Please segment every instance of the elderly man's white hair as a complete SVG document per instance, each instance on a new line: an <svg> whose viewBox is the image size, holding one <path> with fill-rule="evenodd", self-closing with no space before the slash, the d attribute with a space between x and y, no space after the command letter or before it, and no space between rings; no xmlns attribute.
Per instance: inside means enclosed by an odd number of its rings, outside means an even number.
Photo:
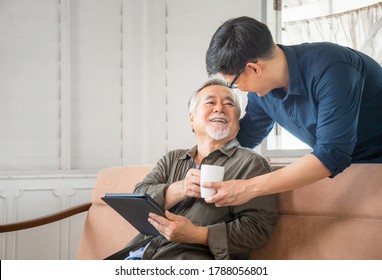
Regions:
<svg viewBox="0 0 382 280"><path fill-rule="evenodd" d="M238 114L238 118L240 118L241 114L241 99L240 95L228 87L227 83L223 80L219 79L215 78L217 79L211 79L206 82L196 91L191 95L188 104L189 113L194 113L197 103L197 96L200 91L207 87L215 85L218 85L226 87L232 94L235 107L236 107Z"/></svg>

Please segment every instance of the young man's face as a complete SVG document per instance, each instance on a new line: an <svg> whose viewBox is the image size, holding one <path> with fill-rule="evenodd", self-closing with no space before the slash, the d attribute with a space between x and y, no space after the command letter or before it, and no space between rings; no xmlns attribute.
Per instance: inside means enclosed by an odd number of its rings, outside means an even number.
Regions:
<svg viewBox="0 0 382 280"><path fill-rule="evenodd" d="M238 111L235 105L232 94L228 88L220 85L212 85L201 90L197 95L197 100L194 113L190 113L190 123L197 137L205 137L220 141L227 142L237 136L239 128L239 120Z"/></svg>
<svg viewBox="0 0 382 280"><path fill-rule="evenodd" d="M229 75L222 73L221 74L224 78L229 84L234 83L232 86L233 88L237 88L244 92L256 92L258 96L264 96L269 93L273 89L272 85L268 85L268 82L266 78L267 73L266 68L267 68L265 63L260 63L247 63L245 67L239 71L236 75Z"/></svg>

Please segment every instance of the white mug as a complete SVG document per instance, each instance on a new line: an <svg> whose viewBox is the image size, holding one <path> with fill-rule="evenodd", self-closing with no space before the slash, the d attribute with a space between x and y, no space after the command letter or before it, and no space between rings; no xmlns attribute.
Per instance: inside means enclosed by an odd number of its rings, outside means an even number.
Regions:
<svg viewBox="0 0 382 280"><path fill-rule="evenodd" d="M216 194L217 191L213 188L203 187L203 183L206 182L222 182L224 177L224 166L220 166L210 165L203 164L201 167L201 175L200 179L201 193L201 197L203 198L207 198L212 196Z"/></svg>

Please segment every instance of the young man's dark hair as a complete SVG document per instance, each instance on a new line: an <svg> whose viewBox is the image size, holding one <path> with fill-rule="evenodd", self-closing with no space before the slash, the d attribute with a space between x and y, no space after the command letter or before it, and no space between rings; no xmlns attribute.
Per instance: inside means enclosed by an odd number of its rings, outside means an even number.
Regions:
<svg viewBox="0 0 382 280"><path fill-rule="evenodd" d="M206 56L206 65L208 74L213 75L219 73L230 75L234 75L242 69L247 62L255 62L259 59L267 59L272 57L275 46L271 33L266 25L250 17L239 17L227 21L217 29L211 40Z"/></svg>

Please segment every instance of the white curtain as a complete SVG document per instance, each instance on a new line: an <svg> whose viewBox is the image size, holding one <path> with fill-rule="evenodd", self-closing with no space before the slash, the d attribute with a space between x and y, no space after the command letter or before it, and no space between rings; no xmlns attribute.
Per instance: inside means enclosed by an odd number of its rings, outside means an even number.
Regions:
<svg viewBox="0 0 382 280"><path fill-rule="evenodd" d="M310 42L327 41L350 47L361 51L372 57L382 65L382 2L362 8L328 16L304 20L289 22L285 22L283 28L283 40L284 44L297 44L305 42Z"/></svg>

